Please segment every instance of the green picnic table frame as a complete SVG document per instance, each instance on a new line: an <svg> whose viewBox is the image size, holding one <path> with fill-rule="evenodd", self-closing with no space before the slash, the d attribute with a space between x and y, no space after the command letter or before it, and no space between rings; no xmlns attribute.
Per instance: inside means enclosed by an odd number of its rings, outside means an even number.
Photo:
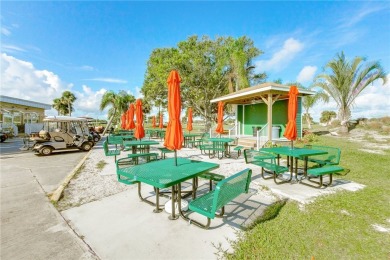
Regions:
<svg viewBox="0 0 390 260"><path fill-rule="evenodd" d="M195 137L199 137L203 134L199 133L183 133L184 139L184 147L189 147L189 141L195 141Z"/></svg>
<svg viewBox="0 0 390 260"><path fill-rule="evenodd" d="M146 152L149 152L150 148L150 145L158 145L159 143L159 142L151 140L134 140L132 141L123 141L123 145L124 145L126 149L126 147L130 147L130 145L132 149L132 153L136 153L137 151L137 147L140 146L144 145L146 148Z"/></svg>
<svg viewBox="0 0 390 260"><path fill-rule="evenodd" d="M175 166L175 158L169 158L169 159L150 162L150 163L117 169L117 174L129 178L138 183L138 194L141 200L155 206L154 212L157 213L162 211L159 205L160 189L172 187L172 212L169 218L170 220L176 219L180 216L175 215L175 202L181 200L181 183L189 179L193 179L192 185L193 191L193 196L196 192L196 178L200 175L211 170L218 168L219 164L207 162L192 160L184 158L177 158L177 166ZM149 184L155 188L156 192L156 202L154 203L149 201L142 197L141 192L141 183ZM179 207L179 212L182 217L184 216Z"/></svg>
<svg viewBox="0 0 390 260"><path fill-rule="evenodd" d="M236 139L228 138L209 138L208 140L213 143L213 146L218 146L219 143L222 143L224 148L225 148L224 155L225 157L230 158L229 143L233 142ZM223 156L222 154L222 156L221 159Z"/></svg>
<svg viewBox="0 0 390 260"><path fill-rule="evenodd" d="M280 147L262 148L258 151L261 151L278 155L283 155L287 156L288 164L290 168L290 173L291 175L289 180L287 181L291 181L293 177L293 172L295 172L296 181L297 179L298 181L298 159L303 159L304 163L304 178L307 178L308 158L310 156L326 154L327 154L327 151L311 149L303 148L296 148L298 147L293 148L285 146L286 147ZM295 171L294 170L294 157L295 159ZM279 165L279 160L278 163Z"/></svg>

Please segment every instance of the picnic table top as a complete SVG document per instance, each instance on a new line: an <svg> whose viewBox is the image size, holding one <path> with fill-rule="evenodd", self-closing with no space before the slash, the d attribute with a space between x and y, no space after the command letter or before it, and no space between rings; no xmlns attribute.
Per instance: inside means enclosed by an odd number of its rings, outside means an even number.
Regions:
<svg viewBox="0 0 390 260"><path fill-rule="evenodd" d="M285 146L283 147L279 147L261 148L260 151L261 151L273 153L290 156L295 157L300 157L316 155L327 154L327 151L313 149L303 148L296 148L298 147L293 148Z"/></svg>
<svg viewBox="0 0 390 260"><path fill-rule="evenodd" d="M159 142L152 140L134 140L130 141L123 141L123 144L126 146L130 146L147 145L154 145L159 144Z"/></svg>
<svg viewBox="0 0 390 260"><path fill-rule="evenodd" d="M153 186L157 188L166 188L197 176L205 172L218 168L219 164L207 162L192 160L184 158L177 158L177 166L175 166L175 158L168 158L170 159L161 160L139 165L117 169L117 173L119 174Z"/></svg>

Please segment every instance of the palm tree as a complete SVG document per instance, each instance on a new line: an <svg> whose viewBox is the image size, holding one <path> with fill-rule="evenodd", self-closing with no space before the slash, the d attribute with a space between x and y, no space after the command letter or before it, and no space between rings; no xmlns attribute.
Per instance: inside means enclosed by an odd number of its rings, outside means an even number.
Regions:
<svg viewBox="0 0 390 260"><path fill-rule="evenodd" d="M321 91L320 92L316 92L316 94L311 96L304 96L302 100L302 105L305 110L306 117L306 121L308 125L308 128L311 129L311 121L309 111L309 109L313 107L317 102L321 100L326 103L329 101L329 96L325 93Z"/></svg>
<svg viewBox="0 0 390 260"><path fill-rule="evenodd" d="M67 107L66 104L64 104L61 98L56 98L53 100L53 104L52 106L56 111L57 109L58 115L65 115L67 111Z"/></svg>
<svg viewBox="0 0 390 260"><path fill-rule="evenodd" d="M100 111L104 110L107 106L112 106L109 112L110 119L104 131L103 132L103 136L109 128L114 119L115 118L119 118L122 113L127 110L129 104L134 102L135 100L134 96L133 96L129 94L125 91L121 90L118 94L112 91L108 91L103 95L100 106Z"/></svg>
<svg viewBox="0 0 390 260"><path fill-rule="evenodd" d="M73 93L69 91L64 91L61 98L63 103L65 103L67 105L68 111L69 116L71 116L71 112L73 111L73 104L76 99L77 99Z"/></svg>
<svg viewBox="0 0 390 260"><path fill-rule="evenodd" d="M230 93L250 86L250 82L256 82L266 79L266 73L260 73L258 74L254 72L255 66L252 65L252 59L259 55L263 53L253 45L253 41L248 38L244 36L239 38L235 39L231 37L227 38L225 43L224 54L223 62L227 63L227 67L226 76L228 83L228 88Z"/></svg>
<svg viewBox="0 0 390 260"><path fill-rule="evenodd" d="M337 54L336 58L330 61L326 64L325 69L331 70L319 75L315 78L315 85L325 90L335 101L338 107L338 118L341 122L341 132L348 133L348 121L351 116L351 108L353 105L356 98L365 88L378 79L382 79L384 85L386 82L386 75L379 61L369 62L363 66L362 62L366 59L362 57L355 57L351 62L345 58L343 51L341 54Z"/></svg>

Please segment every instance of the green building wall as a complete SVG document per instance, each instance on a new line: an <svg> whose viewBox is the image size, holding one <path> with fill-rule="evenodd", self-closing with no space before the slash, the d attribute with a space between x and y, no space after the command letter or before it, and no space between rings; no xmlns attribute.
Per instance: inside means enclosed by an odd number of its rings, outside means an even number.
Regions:
<svg viewBox="0 0 390 260"><path fill-rule="evenodd" d="M267 123L267 105L264 103L258 103L260 104L246 105L237 105L237 119L241 124L244 130L242 134L247 135L253 135L253 127L259 127L263 128ZM280 137L284 137L283 136L288 120L288 100L282 100L276 101L273 105L273 117L272 115L273 126L280 126L281 128ZM302 138L302 106L301 97L298 97L298 109L296 121L297 124L298 138ZM243 119L245 121L243 124Z"/></svg>

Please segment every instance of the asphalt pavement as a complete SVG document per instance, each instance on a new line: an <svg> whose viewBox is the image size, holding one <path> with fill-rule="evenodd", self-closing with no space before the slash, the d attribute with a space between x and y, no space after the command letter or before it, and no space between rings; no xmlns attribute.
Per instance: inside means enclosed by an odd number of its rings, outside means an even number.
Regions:
<svg viewBox="0 0 390 260"><path fill-rule="evenodd" d="M22 151L18 148L24 147L22 138L11 138L0 144L1 182L1 250L0 259L98 259L86 243L73 231L51 203L47 195L52 193L79 162L86 156L87 152L76 151L59 153L48 156L37 156L30 150Z"/></svg>

